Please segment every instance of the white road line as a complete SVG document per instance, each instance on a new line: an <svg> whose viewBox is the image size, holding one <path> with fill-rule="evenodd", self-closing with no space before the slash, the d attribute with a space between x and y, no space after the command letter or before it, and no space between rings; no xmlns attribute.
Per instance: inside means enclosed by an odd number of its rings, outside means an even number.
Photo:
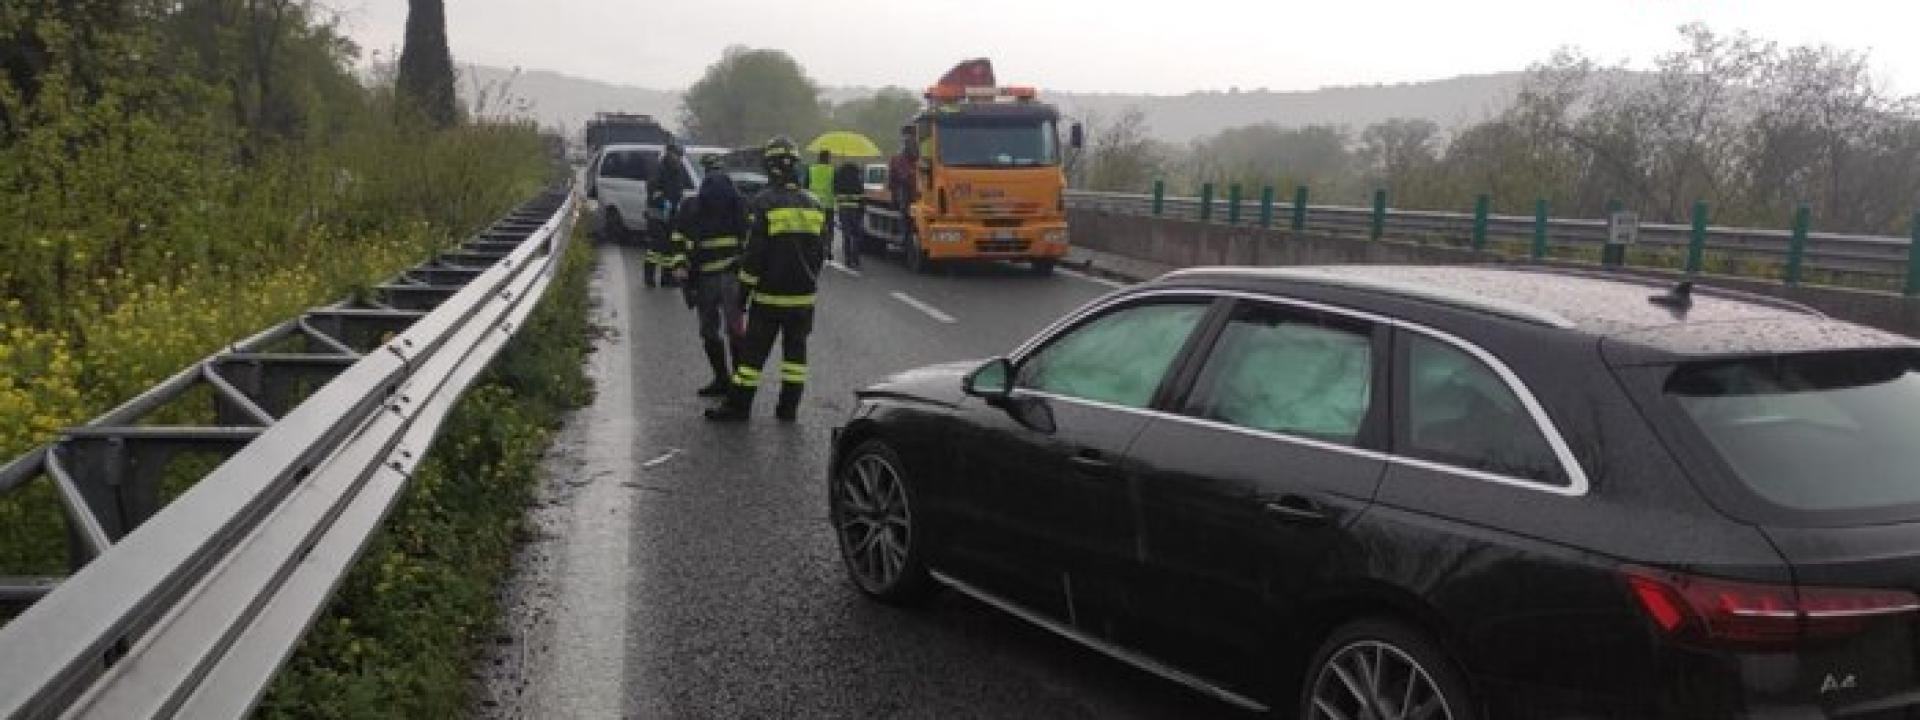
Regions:
<svg viewBox="0 0 1920 720"><path fill-rule="evenodd" d="M891 293L892 297L926 314L941 323L952 324L958 321L955 318L926 303L901 292L896 291Z"/></svg>
<svg viewBox="0 0 1920 720"><path fill-rule="evenodd" d="M847 267L838 260L828 260L827 265L840 272L855 277L862 277L863 273L861 271Z"/></svg>
<svg viewBox="0 0 1920 720"><path fill-rule="evenodd" d="M1127 283L1093 275L1070 269L1062 268L1056 268L1056 272L1090 282L1113 288L1124 288L1130 285Z"/></svg>

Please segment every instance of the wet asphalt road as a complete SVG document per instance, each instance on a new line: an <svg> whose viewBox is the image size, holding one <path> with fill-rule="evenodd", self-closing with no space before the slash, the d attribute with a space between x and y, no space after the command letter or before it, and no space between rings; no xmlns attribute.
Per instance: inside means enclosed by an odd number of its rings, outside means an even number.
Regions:
<svg viewBox="0 0 1920 720"><path fill-rule="evenodd" d="M692 392L708 379L691 315L676 291L643 288L635 250L603 246L596 283L602 321L613 333L594 364L601 397L564 431L551 468L579 480L554 506L546 586L522 599L551 625L525 672L533 676L517 715L565 717L698 718L1078 718L1237 717L1227 708L950 592L918 611L890 608L864 600L846 581L828 524L825 480L829 432L852 409L852 391L890 373L928 363L1002 354L1047 323L1112 288L1070 273L1042 279L1010 266L965 269L943 276L913 276L895 262L869 257L860 276L828 267L811 352L812 379L798 424L774 422L771 379L748 425L712 426L697 417L706 403Z"/></svg>

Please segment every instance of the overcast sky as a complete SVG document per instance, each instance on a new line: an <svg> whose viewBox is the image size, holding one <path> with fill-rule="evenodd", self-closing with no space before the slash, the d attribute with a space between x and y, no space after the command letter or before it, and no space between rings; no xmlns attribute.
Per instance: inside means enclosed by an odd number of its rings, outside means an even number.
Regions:
<svg viewBox="0 0 1920 720"><path fill-rule="evenodd" d="M1309 90L1329 85L1388 83L1521 69L1563 46L1575 46L1604 61L1624 60L1645 68L1656 54L1677 46L1677 26L1698 19L1721 31L1740 29L1789 44L1820 43L1870 51L1883 81L1898 93L1920 93L1920 0L1455 0L1128 2L1092 0L691 0L446 0L450 41L456 62L543 69L605 81L665 89L685 88L730 44L787 49L821 84L924 87L960 58L991 56L1002 81L1067 90L1174 94L1209 89ZM322 0L342 12L349 32L366 52L389 56L401 46L406 0Z"/></svg>

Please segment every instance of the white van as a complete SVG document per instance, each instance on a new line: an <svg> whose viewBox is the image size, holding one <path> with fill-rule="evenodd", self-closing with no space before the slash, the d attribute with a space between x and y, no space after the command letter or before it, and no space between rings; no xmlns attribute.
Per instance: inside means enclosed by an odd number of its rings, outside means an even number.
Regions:
<svg viewBox="0 0 1920 720"><path fill-rule="evenodd" d="M593 228L604 240L639 243L646 230L646 205L648 197L648 184L654 175L664 154L664 144L609 144L598 152L586 170L586 196L597 203ZM684 153L680 160L684 164L689 177L696 181L701 177L695 165Z"/></svg>

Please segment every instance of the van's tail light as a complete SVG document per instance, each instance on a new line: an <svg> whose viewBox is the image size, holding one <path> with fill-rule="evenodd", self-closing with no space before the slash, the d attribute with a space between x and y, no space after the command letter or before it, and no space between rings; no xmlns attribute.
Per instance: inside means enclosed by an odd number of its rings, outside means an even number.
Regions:
<svg viewBox="0 0 1920 720"><path fill-rule="evenodd" d="M1627 581L1642 610L1662 632L1672 636L1741 647L1772 648L1790 647L1803 641L1831 639L1857 634L1876 618L1920 612L1920 596L1901 590L1806 587L1739 582L1640 568L1625 569Z"/></svg>

